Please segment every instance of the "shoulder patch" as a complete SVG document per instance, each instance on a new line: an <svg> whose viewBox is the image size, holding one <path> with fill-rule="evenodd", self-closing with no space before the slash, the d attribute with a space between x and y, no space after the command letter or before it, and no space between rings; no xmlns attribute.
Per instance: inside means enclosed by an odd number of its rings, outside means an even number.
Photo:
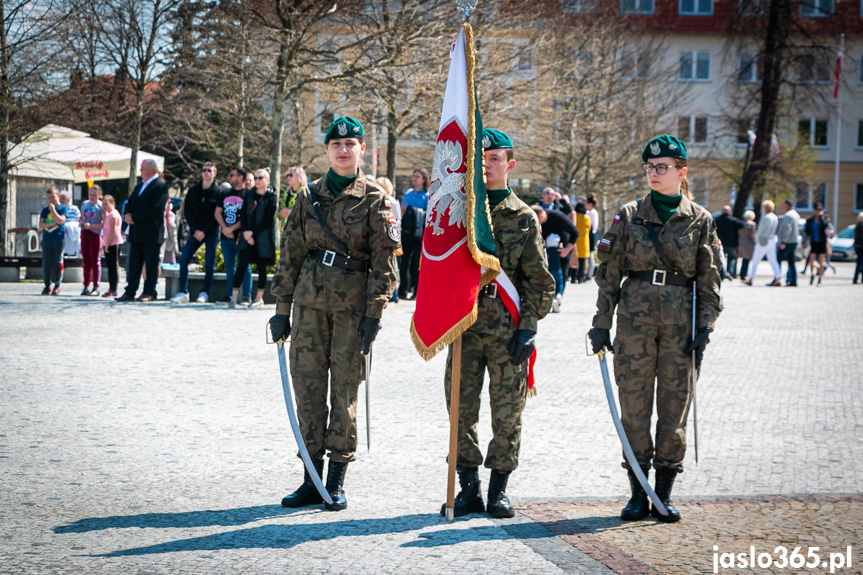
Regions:
<svg viewBox="0 0 863 575"><path fill-rule="evenodd" d="M395 242L399 242L401 238L401 227L399 221L393 217L389 217L387 221L387 233L391 240Z"/></svg>
<svg viewBox="0 0 863 575"><path fill-rule="evenodd" d="M597 250L605 251L610 253L612 246L612 241L608 238L602 238L597 245Z"/></svg>
<svg viewBox="0 0 863 575"><path fill-rule="evenodd" d="M613 223L616 223L620 221L620 214L616 214L614 218L613 219Z"/></svg>

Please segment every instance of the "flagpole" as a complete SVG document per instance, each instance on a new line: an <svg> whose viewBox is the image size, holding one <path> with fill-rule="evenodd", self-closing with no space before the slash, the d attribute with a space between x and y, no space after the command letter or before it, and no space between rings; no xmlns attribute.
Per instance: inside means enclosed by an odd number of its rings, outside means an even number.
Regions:
<svg viewBox="0 0 863 575"><path fill-rule="evenodd" d="M833 225L838 228L839 224L838 220L839 216L838 212L839 208L839 178L841 151L842 106L842 102L839 96L839 85L841 78L841 60L844 49L844 34L840 34L840 45L837 65L834 95L838 103L836 124L837 128L836 147L834 169L833 204L833 212L832 217Z"/></svg>
<svg viewBox="0 0 863 575"><path fill-rule="evenodd" d="M456 467L458 451L458 433L461 366L462 346L462 338L460 334L454 341L452 345L453 354L452 363L450 398L450 438L448 460L446 507L445 515L447 521L454 521L454 500Z"/></svg>

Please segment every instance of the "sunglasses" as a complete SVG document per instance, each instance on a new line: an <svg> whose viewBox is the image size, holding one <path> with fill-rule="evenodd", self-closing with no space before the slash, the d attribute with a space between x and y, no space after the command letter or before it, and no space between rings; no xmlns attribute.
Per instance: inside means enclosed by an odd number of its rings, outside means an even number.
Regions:
<svg viewBox="0 0 863 575"><path fill-rule="evenodd" d="M208 173L213 171L213 169L211 168L204 168L203 167L202 172Z"/></svg>
<svg viewBox="0 0 863 575"><path fill-rule="evenodd" d="M262 180L266 178L263 176L254 176L254 179L257 180Z"/></svg>

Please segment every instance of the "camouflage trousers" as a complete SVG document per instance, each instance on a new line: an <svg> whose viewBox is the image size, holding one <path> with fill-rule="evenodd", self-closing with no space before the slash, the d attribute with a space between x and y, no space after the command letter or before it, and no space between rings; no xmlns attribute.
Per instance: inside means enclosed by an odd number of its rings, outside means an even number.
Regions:
<svg viewBox="0 0 863 575"><path fill-rule="evenodd" d="M354 461L358 441L356 420L358 387L364 376L364 359L362 353L362 338L357 332L365 310L329 312L294 304L290 352L290 367L300 429L311 459L322 459L327 451L334 462ZM327 400L328 387L330 404L328 409Z"/></svg>
<svg viewBox="0 0 863 575"><path fill-rule="evenodd" d="M511 471L517 468L521 433L521 416L525 403L527 391L527 362L520 366L512 365L507 347L510 340L469 330L462 335L462 350L459 404L458 453L457 466L477 467L484 463L479 445L478 424L484 375L487 369L489 376L489 388L488 392L492 417L492 438L488 446L485 467L501 471ZM448 411L450 407L453 348L449 347L444 385Z"/></svg>
<svg viewBox="0 0 863 575"><path fill-rule="evenodd" d="M618 314L614 348L614 365L615 379L618 387L622 422L628 439L641 468L649 468L652 459L654 468L668 467L681 471L686 448L686 425L691 396L691 356L683 351L690 342L691 326L683 324L651 325ZM656 395L657 418L655 447L650 431L654 400Z"/></svg>

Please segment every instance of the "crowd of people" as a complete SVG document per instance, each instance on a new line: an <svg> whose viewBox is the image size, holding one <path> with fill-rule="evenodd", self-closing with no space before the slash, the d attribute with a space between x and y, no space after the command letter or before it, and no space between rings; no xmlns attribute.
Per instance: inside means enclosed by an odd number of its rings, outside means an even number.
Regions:
<svg viewBox="0 0 863 575"><path fill-rule="evenodd" d="M831 247L830 240L836 233L820 202L814 202L812 215L803 221L790 198L782 201L783 214L776 216L775 205L770 199L761 203L761 218L756 226L755 213L751 210L744 211L742 220L733 216L729 205L725 205L715 219L718 235L722 243L727 261L724 272L724 278L739 279L746 285L752 286L760 262L767 259L773 273L773 279L767 286L778 287L783 285L782 264L787 264L783 282L786 287L798 287L798 276L809 270L810 283L821 287L824 271L829 267L836 271L830 262ZM863 218L858 217L855 233L855 250L863 248ZM797 271L797 259L798 247L804 255L804 266L802 271ZM861 265L858 251L857 268ZM738 274L738 258L741 262ZM853 283L857 283L857 271Z"/></svg>

